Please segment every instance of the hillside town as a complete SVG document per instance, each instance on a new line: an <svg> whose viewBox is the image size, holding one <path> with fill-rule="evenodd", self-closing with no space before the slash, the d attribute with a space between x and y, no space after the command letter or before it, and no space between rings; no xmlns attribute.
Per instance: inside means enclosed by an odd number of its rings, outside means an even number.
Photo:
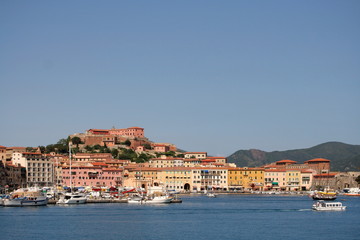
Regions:
<svg viewBox="0 0 360 240"><path fill-rule="evenodd" d="M208 190L223 192L245 192L258 191L281 192L295 192L315 190L320 190L326 187L337 190L359 186L355 180L360 174L359 172L330 172L331 160L322 158L306 159L301 163L287 159L280 159L274 163L254 168L238 167L232 163L228 163L226 157L209 156L207 152L182 152L172 143L154 143L144 136L144 128L136 127L132 127L124 129L90 129L83 133L72 134L68 138L68 145L72 147L69 153L54 151L47 153L39 147L10 147L0 146L0 192L3 193L20 188L31 187L53 187L102 188L137 187L145 189L159 185L169 191L184 192L199 192Z"/></svg>

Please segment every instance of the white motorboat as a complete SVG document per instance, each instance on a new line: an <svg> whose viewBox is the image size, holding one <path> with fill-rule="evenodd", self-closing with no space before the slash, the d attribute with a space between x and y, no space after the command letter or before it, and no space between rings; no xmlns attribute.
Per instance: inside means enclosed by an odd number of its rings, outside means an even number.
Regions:
<svg viewBox="0 0 360 240"><path fill-rule="evenodd" d="M174 198L167 195L163 195L161 196L155 196L151 198L145 200L147 201L144 202L149 203L171 203L173 199Z"/></svg>
<svg viewBox="0 0 360 240"><path fill-rule="evenodd" d="M58 199L57 204L82 204L86 203L87 199L85 195L79 193L73 192L72 183L72 177L70 174L70 188L71 192L61 196L59 200ZM71 173L72 165L71 146L71 144L69 141L69 159L70 165L69 163L70 168L69 172Z"/></svg>
<svg viewBox="0 0 360 240"><path fill-rule="evenodd" d="M82 194L71 193L61 196L60 198L57 202L57 204L85 204L87 200L87 198Z"/></svg>
<svg viewBox="0 0 360 240"><path fill-rule="evenodd" d="M144 197L140 195L134 195L128 199L128 203L149 204L169 203L171 203L173 199L174 198L168 195L156 195L144 196Z"/></svg>
<svg viewBox="0 0 360 240"><path fill-rule="evenodd" d="M216 196L216 194L212 193L207 193L207 195L206 196L210 198L215 198Z"/></svg>
<svg viewBox="0 0 360 240"><path fill-rule="evenodd" d="M320 200L313 204L312 209L318 211L342 211L346 210L346 206L343 206L341 202L326 202L322 200Z"/></svg>

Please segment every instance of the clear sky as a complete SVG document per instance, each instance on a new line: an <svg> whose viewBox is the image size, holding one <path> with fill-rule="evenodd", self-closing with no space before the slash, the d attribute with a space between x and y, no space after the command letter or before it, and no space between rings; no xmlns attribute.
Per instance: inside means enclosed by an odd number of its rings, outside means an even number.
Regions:
<svg viewBox="0 0 360 240"><path fill-rule="evenodd" d="M360 1L355 0L321 1L289 1L285 0L263 1L100 1L0 1L0 146L35 146L55 143L61 138L93 128L107 129L137 126L145 128L145 135L151 140L158 142L170 142L187 151L206 151L213 156L227 156L238 150L254 148L269 151L305 148L329 141L337 141L353 144L360 144Z"/></svg>

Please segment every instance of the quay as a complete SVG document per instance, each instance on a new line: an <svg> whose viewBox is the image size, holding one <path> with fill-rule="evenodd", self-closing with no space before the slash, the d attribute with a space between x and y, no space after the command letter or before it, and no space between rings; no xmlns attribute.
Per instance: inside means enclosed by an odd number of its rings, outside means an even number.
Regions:
<svg viewBox="0 0 360 240"><path fill-rule="evenodd" d="M125 199L126 200L119 199L121 200L109 199L87 199L86 203L126 203L129 202ZM58 200L53 199L49 199L48 202L48 204L56 204L56 203Z"/></svg>

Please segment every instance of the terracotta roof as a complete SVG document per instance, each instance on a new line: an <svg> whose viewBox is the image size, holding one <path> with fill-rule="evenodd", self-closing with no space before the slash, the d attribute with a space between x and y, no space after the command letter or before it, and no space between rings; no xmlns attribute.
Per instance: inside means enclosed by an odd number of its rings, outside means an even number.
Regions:
<svg viewBox="0 0 360 240"><path fill-rule="evenodd" d="M122 172L122 169L114 168L104 168L101 170L106 171L117 171Z"/></svg>
<svg viewBox="0 0 360 240"><path fill-rule="evenodd" d="M199 159L191 158L189 159L183 159L185 163L186 162L191 162L202 161Z"/></svg>
<svg viewBox="0 0 360 240"><path fill-rule="evenodd" d="M268 172L286 172L286 170L284 169L266 169L263 171Z"/></svg>
<svg viewBox="0 0 360 240"><path fill-rule="evenodd" d="M32 155L41 155L41 153L33 152L24 152L21 154Z"/></svg>
<svg viewBox="0 0 360 240"><path fill-rule="evenodd" d="M0 148L7 148L5 146L1 146L0 144Z"/></svg>
<svg viewBox="0 0 360 240"><path fill-rule="evenodd" d="M108 165L102 162L95 162L91 163L93 166L108 166Z"/></svg>
<svg viewBox="0 0 360 240"><path fill-rule="evenodd" d="M216 160L210 159L205 159L200 161L204 162L216 162Z"/></svg>
<svg viewBox="0 0 360 240"><path fill-rule="evenodd" d="M296 163L296 161L290 160L282 160L280 161L275 162L277 163Z"/></svg>
<svg viewBox="0 0 360 240"><path fill-rule="evenodd" d="M324 174L320 174L312 175L315 177L334 177L338 174L336 173L326 173Z"/></svg>
<svg viewBox="0 0 360 240"><path fill-rule="evenodd" d="M305 161L305 163L314 162L330 162L330 160L322 158L316 158L314 159L310 159L312 160Z"/></svg>

